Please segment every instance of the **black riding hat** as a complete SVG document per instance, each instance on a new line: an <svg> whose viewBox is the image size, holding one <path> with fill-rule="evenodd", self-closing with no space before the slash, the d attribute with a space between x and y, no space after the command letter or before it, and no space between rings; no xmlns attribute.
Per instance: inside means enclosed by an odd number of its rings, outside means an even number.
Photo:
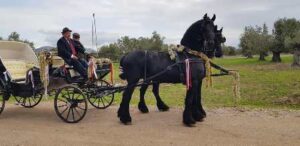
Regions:
<svg viewBox="0 0 300 146"><path fill-rule="evenodd" d="M80 38L80 34L78 33L73 33L73 38Z"/></svg>
<svg viewBox="0 0 300 146"><path fill-rule="evenodd" d="M68 28L69 27L64 27L62 31L63 34L67 32L71 32L73 31Z"/></svg>

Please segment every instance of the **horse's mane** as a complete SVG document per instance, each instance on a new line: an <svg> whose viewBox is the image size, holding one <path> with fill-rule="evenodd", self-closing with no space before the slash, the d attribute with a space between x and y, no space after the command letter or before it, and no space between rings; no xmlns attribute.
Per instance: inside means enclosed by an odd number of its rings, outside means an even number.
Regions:
<svg viewBox="0 0 300 146"><path fill-rule="evenodd" d="M203 33L201 28L205 25L202 24L204 24L204 20L202 19L198 21L197 21L190 26L186 31L183 36L180 43L181 43L181 45L197 50L201 50L203 44L200 43L202 42L196 39L204 39L202 38L198 38L201 37L199 34Z"/></svg>

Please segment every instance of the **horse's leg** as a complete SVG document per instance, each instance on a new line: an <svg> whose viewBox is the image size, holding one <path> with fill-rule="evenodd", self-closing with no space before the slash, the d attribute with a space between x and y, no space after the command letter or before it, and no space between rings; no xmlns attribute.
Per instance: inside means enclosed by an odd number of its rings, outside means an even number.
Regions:
<svg viewBox="0 0 300 146"><path fill-rule="evenodd" d="M149 85L145 84L141 86L140 91L140 101L138 105L138 109L143 113L148 113L149 111L147 106L145 102L145 94L148 87L148 86Z"/></svg>
<svg viewBox="0 0 300 146"><path fill-rule="evenodd" d="M195 121L192 115L192 111L193 99L193 91L194 89L192 88L195 88L194 83L191 90L190 88L187 92L185 100L185 108L183 114L183 123L188 126L193 126L191 125L195 124Z"/></svg>
<svg viewBox="0 0 300 146"><path fill-rule="evenodd" d="M136 80L128 82L128 84L124 92L123 93L122 101L121 102L118 112L118 116L121 122L125 124L131 123L132 120L130 114L129 110L129 106L132 95L135 88L136 83L137 85L138 79L136 79Z"/></svg>
<svg viewBox="0 0 300 146"><path fill-rule="evenodd" d="M153 86L153 90L152 90L157 102L157 106L160 112L161 111L168 111L169 109L169 108L162 100L159 94L159 83L154 83Z"/></svg>
<svg viewBox="0 0 300 146"><path fill-rule="evenodd" d="M206 117L206 113L202 105L202 91L201 93L202 89L201 90L202 86L202 81L201 79L199 86L200 91L199 89L198 91L198 95L197 99L198 97L197 103L198 105L197 106L204 117L205 118Z"/></svg>
<svg viewBox="0 0 300 146"><path fill-rule="evenodd" d="M197 121L203 121L203 117L204 119L206 114L205 111L203 109L201 102L201 90L202 80L200 80L200 81L196 83L196 87L197 87L195 91L194 90L195 96L193 98L193 118Z"/></svg>

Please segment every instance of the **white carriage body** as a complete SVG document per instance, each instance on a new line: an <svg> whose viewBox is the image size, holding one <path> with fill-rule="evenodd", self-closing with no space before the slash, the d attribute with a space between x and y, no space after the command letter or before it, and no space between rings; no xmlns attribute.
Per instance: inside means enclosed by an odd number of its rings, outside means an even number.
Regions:
<svg viewBox="0 0 300 146"><path fill-rule="evenodd" d="M39 64L38 59L34 51L28 44L20 42L12 41L0 41L0 57L4 65L8 71L10 73L13 80L24 79L25 79L26 74L27 70L33 67L34 66L39 68Z"/></svg>

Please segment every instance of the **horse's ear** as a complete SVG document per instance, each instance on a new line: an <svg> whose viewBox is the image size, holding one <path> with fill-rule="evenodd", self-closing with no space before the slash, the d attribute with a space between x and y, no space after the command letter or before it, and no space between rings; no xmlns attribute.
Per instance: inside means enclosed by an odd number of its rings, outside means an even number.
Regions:
<svg viewBox="0 0 300 146"><path fill-rule="evenodd" d="M203 16L203 19L207 19L208 18L207 13Z"/></svg>
<svg viewBox="0 0 300 146"><path fill-rule="evenodd" d="M215 21L216 17L216 15L214 14L211 20L214 21Z"/></svg>
<svg viewBox="0 0 300 146"><path fill-rule="evenodd" d="M223 31L223 27L218 31L222 32Z"/></svg>
<svg viewBox="0 0 300 146"><path fill-rule="evenodd" d="M215 32L216 31L218 30L218 26L216 24L214 27Z"/></svg>

